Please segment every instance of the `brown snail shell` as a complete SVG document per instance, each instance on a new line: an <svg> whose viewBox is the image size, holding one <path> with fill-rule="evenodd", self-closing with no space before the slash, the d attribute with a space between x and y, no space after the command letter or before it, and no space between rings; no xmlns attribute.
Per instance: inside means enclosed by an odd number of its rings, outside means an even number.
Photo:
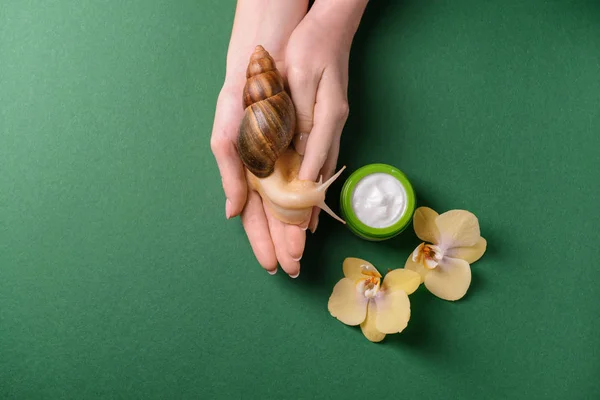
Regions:
<svg viewBox="0 0 600 400"><path fill-rule="evenodd" d="M243 92L243 99L245 110L239 131L238 140L238 150L242 161L248 170L261 179L272 175L277 158L289 147L294 134L296 123L296 114L294 105L289 95L285 90L282 77L276 67L275 61L265 49L259 45L251 56L246 74L247 80Z"/></svg>
<svg viewBox="0 0 600 400"><path fill-rule="evenodd" d="M238 140L238 150L241 159L246 168L246 177L250 187L258 193L275 218L287 224L299 225L309 221L314 207L319 207L340 222L346 223L325 204L325 197L327 189L341 174L345 166L325 182L315 182L298 179L298 175L303 157L290 146L296 128L296 113L292 100L284 88L283 80L273 59L265 49L259 45L251 56L246 75L247 80L243 93L243 99L245 110L243 119L240 125Z"/></svg>

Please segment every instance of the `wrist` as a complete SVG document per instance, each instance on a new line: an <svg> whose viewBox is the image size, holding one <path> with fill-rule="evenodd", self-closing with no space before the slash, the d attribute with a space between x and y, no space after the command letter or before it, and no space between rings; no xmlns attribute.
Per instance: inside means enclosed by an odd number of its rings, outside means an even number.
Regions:
<svg viewBox="0 0 600 400"><path fill-rule="evenodd" d="M369 0L316 0L311 12L314 10L317 17L320 23L329 30L335 32L339 32L344 40L351 42L357 30Z"/></svg>
<svg viewBox="0 0 600 400"><path fill-rule="evenodd" d="M243 87L246 79L245 74L248 61L256 46L261 45L268 51L278 64L278 69L283 63L283 57L289 38L294 30L306 14L308 7L308 0L277 1L263 0L239 0L237 4L232 32L227 53L225 85L233 88Z"/></svg>

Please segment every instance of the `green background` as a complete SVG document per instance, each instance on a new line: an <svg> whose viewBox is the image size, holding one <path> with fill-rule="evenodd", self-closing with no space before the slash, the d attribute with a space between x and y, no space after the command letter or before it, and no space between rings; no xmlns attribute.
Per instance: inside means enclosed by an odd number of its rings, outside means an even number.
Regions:
<svg viewBox="0 0 600 400"><path fill-rule="evenodd" d="M344 326L327 313L327 301L346 256L364 257L383 270L400 267L417 242L411 230L388 242L372 243L359 239L332 219L323 217L315 236L310 236L299 279L269 275L257 265L238 219L226 222L219 174L209 146L215 103L224 76L225 58L235 4L224 0L40 1L1 0L0 9L0 399L117 398L330 399L334 398L477 399L600 399L599 205L600 191L600 4L595 1L371 1L352 47L350 71L350 116L343 135L340 162L351 172L368 162L395 164L412 179L419 201L440 211L461 207L477 214L489 251L473 268L473 284L466 298L457 303L442 302L421 289L411 296L412 318L406 331L373 345L356 328ZM335 210L343 178L332 187L327 199Z"/></svg>

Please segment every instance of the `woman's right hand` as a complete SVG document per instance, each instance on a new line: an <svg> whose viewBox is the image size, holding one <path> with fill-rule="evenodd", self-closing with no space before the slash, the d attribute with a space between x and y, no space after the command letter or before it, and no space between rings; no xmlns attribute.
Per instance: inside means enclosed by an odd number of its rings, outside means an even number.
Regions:
<svg viewBox="0 0 600 400"><path fill-rule="evenodd" d="M292 1L240 0L237 5L233 28L227 56L227 69L225 81L218 97L211 141L211 148L218 165L226 198L225 213L227 220L240 215L245 230L256 258L263 268L272 274L277 271L278 260L285 272L295 277L299 271L299 258L304 250L305 232L299 227L284 225L270 216L264 209L260 196L255 192L248 190L243 166L236 147L239 126L243 116L242 92L246 81L245 71L250 57L256 45L260 44L269 52L276 62L278 70L285 74L284 58L288 41L293 31L306 14L308 7L308 0Z"/></svg>

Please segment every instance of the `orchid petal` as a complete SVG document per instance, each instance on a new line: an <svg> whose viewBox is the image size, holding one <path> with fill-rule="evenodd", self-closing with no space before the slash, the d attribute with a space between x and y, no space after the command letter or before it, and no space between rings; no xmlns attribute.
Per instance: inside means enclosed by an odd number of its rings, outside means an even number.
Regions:
<svg viewBox="0 0 600 400"><path fill-rule="evenodd" d="M357 290L355 282L349 278L342 278L335 286L328 302L328 309L332 316L336 318L346 325L354 326L363 322L366 317L368 299L361 293Z"/></svg>
<svg viewBox="0 0 600 400"><path fill-rule="evenodd" d="M480 236L479 222L476 216L470 212L463 210L451 210L436 217L436 224L440 233L440 240L438 244L446 250L453 247L469 247L476 244Z"/></svg>
<svg viewBox="0 0 600 400"><path fill-rule="evenodd" d="M421 283L421 276L415 271L408 269L396 269L387 273L383 281L381 288L384 291L388 291L403 290L408 296L417 290Z"/></svg>
<svg viewBox="0 0 600 400"><path fill-rule="evenodd" d="M430 271L425 278L424 283L425 287L434 295L444 300L453 301L458 300L466 294L471 282L471 269L469 263L463 260L445 257L442 263L435 269Z"/></svg>
<svg viewBox="0 0 600 400"><path fill-rule="evenodd" d="M374 301L370 301L368 305L367 314L366 318L360 326L363 333L366 338L372 342L380 342L385 338L386 334L378 331L376 327L377 309L376 305Z"/></svg>
<svg viewBox="0 0 600 400"><path fill-rule="evenodd" d="M417 273L421 276L421 283L423 282L425 277L431 270L425 268L421 262L413 261L413 256L411 253L407 259L405 264L404 269L409 270L411 270Z"/></svg>
<svg viewBox="0 0 600 400"><path fill-rule="evenodd" d="M381 274L379 272L372 264L365 260L358 258L349 257L344 260L343 265L343 272L345 277L351 279L355 281L359 279L363 279L367 276L372 276L381 277Z"/></svg>
<svg viewBox="0 0 600 400"><path fill-rule="evenodd" d="M439 215L437 212L430 208L426 207L419 207L415 212L413 216L413 225L416 235L423 241L431 243L439 243L440 233L436 224L436 219Z"/></svg>
<svg viewBox="0 0 600 400"><path fill-rule="evenodd" d="M412 260L419 263L423 256L423 251L425 244L426 243L421 243L415 249L412 254Z"/></svg>
<svg viewBox="0 0 600 400"><path fill-rule="evenodd" d="M482 257L486 250L487 244L486 240L481 236L474 246L466 247L457 247L447 250L446 255L452 258L458 258L464 260L470 264L472 264L477 261Z"/></svg>
<svg viewBox="0 0 600 400"><path fill-rule="evenodd" d="M392 290L390 291L381 292L381 295L375 299L377 312L376 321L376 329L383 333L389 334L402 332L406 327L410 318L410 303L408 295L402 290Z"/></svg>

